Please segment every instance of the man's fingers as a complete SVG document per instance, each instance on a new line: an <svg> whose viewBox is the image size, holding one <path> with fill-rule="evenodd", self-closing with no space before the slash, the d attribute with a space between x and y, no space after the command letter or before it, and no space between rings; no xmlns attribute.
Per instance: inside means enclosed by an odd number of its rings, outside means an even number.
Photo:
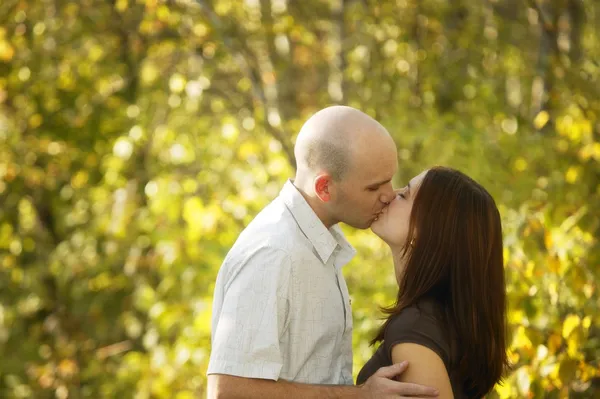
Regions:
<svg viewBox="0 0 600 399"><path fill-rule="evenodd" d="M391 379L403 373L407 369L408 365L408 361L402 361L404 362L394 364L390 366L385 367L381 367L374 375L380 377Z"/></svg>
<svg viewBox="0 0 600 399"><path fill-rule="evenodd" d="M409 397L430 398L439 396L439 392L437 389L417 384L412 383L398 382L395 378L403 373L408 367L408 361L402 361L404 362L394 364L390 366L380 368L369 380L374 377L378 377L375 380L384 391L393 395L401 395L402 398Z"/></svg>
<svg viewBox="0 0 600 399"><path fill-rule="evenodd" d="M412 383L396 383L398 386L397 393L398 393L404 396L426 398L432 397L436 397L439 395L439 391L437 389L416 384Z"/></svg>

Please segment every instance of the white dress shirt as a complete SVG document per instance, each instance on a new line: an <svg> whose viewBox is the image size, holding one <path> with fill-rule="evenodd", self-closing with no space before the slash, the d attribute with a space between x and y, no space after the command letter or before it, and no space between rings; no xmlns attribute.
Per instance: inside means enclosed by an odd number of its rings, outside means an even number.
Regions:
<svg viewBox="0 0 600 399"><path fill-rule="evenodd" d="M263 209L240 235L219 270L214 293L212 320L212 350L207 374L225 374L243 377L276 380L280 379L302 383L352 385L352 315L348 291L341 269L355 255L355 251L347 241L337 225L327 229L292 183L288 180L276 199Z"/></svg>

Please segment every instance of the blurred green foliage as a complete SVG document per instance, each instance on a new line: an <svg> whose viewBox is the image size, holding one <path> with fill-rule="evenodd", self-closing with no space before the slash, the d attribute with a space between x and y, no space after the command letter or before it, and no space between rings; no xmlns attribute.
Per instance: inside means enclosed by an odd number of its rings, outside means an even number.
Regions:
<svg viewBox="0 0 600 399"><path fill-rule="evenodd" d="M314 111L336 102L358 107L381 121L395 137L401 157L397 185L434 163L455 166L482 182L495 196L503 215L513 371L493 397L590 398L600 393L599 245L600 229L600 9L596 0L316 0L304 1L264 0L3 0L0 4L0 376L1 398L188 398L204 396L210 341L211 292L219 265L240 231L293 173L293 141L301 125ZM396 289L387 248L369 232L345 229L360 254L344 269L353 298L355 325L355 373L371 355L368 342L379 323L379 306L391 303Z"/></svg>

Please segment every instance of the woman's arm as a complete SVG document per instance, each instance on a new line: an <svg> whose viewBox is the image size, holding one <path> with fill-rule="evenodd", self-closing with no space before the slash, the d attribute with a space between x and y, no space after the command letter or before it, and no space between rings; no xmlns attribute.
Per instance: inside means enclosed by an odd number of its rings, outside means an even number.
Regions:
<svg viewBox="0 0 600 399"><path fill-rule="evenodd" d="M393 346L392 351L392 360L394 364L405 360L409 362L409 368L402 374L398 378L399 381L419 384L429 386L438 389L440 399L452 399L454 398L449 376L445 366L440 356L430 349L422 345L411 343L400 343Z"/></svg>

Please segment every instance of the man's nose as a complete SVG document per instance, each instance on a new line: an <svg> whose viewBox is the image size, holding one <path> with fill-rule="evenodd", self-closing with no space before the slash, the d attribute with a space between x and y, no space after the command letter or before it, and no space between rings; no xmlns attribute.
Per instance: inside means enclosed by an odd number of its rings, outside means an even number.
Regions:
<svg viewBox="0 0 600 399"><path fill-rule="evenodd" d="M397 190L394 190L391 184L390 182L380 196L380 201L386 204L388 204L395 198Z"/></svg>

